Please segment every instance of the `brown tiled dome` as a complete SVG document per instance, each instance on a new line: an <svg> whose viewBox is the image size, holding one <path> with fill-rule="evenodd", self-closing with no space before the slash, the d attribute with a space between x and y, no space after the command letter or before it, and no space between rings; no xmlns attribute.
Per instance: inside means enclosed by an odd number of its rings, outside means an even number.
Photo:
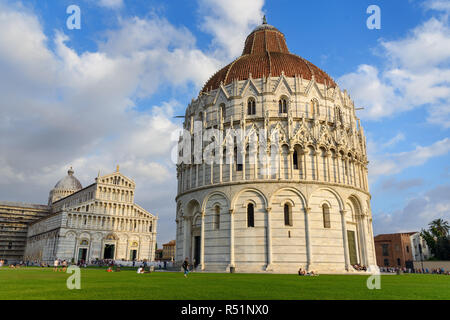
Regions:
<svg viewBox="0 0 450 320"><path fill-rule="evenodd" d="M230 83L234 80L246 80L251 76L255 79L269 76L276 77L280 76L283 71L286 77L302 76L305 79L311 80L313 75L316 81L320 83L325 84L329 87L335 87L336 85L333 79L326 73L308 61L300 57L289 52L284 35L276 28L264 22L254 30L246 39L242 55L234 61L220 70L210 78L203 88L202 92L213 90L219 88L221 81L225 85Z"/></svg>

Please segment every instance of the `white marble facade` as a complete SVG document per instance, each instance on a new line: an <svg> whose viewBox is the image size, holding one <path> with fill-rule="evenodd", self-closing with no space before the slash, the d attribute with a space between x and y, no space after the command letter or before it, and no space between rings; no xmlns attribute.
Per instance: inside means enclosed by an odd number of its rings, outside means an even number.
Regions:
<svg viewBox="0 0 450 320"><path fill-rule="evenodd" d="M301 76L288 77L283 72L278 77L251 78L222 83L215 89L205 90L187 106L184 130L193 134L195 122L200 123L202 130L217 129L222 139L204 140L200 148L204 155L212 143L216 161L190 162L184 146L194 144L194 136L185 135L180 138L179 163L177 167L178 187L176 219L177 229L176 262L181 264L186 257L201 270L228 272L231 266L238 272L295 272L300 268L322 272L353 272L353 264L376 265L367 174L366 140L352 100L346 91L341 91L338 86L330 87L313 79L306 79ZM239 129L244 142L241 147L235 145L243 160L240 166L236 163L236 151L225 142L232 129ZM261 135L262 130L269 131L278 130L278 149L270 149L274 137ZM258 142L252 153L251 136ZM261 156L271 160L263 163Z"/></svg>
<svg viewBox="0 0 450 320"><path fill-rule="evenodd" d="M118 171L114 173L97 177L94 183L52 203L52 211L49 216L29 225L27 244L24 259L31 261L36 260L50 262L56 259L78 262L79 260L92 261L99 259L140 260L154 261L156 238L157 218L139 206L134 203L135 182ZM55 189L50 192L50 197L61 192ZM69 176L73 176L73 172L69 172Z"/></svg>

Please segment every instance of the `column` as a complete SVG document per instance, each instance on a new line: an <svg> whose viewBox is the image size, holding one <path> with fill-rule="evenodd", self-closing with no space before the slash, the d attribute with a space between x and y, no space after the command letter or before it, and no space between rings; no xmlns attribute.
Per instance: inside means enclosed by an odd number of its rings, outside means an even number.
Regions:
<svg viewBox="0 0 450 320"><path fill-rule="evenodd" d="M198 187L199 185L199 173L198 175L199 168L198 170L199 166L198 164L195 165L196 171L196 179L195 186Z"/></svg>
<svg viewBox="0 0 450 320"><path fill-rule="evenodd" d="M312 270L313 266L312 244L311 242L310 229L309 217L311 212L311 207L310 209L309 207L304 209L305 211L305 231L307 250L307 265L306 269L309 271Z"/></svg>
<svg viewBox="0 0 450 320"><path fill-rule="evenodd" d="M247 155L246 149L243 149L241 155L242 153L242 180L246 180L246 153Z"/></svg>
<svg viewBox="0 0 450 320"><path fill-rule="evenodd" d="M331 177L332 173L330 169L330 160L332 155L331 152L328 151L326 154L326 158L327 172L327 181L330 182L332 181Z"/></svg>
<svg viewBox="0 0 450 320"><path fill-rule="evenodd" d="M269 206L267 209L266 207L267 215L267 262L266 271L272 271L272 242L271 223L271 209Z"/></svg>
<svg viewBox="0 0 450 320"><path fill-rule="evenodd" d="M202 186L206 185L205 184L205 177L206 169L205 171L206 167L206 163L203 159L203 164L202 177L203 175L202 182ZM183 259L184 261L185 256Z"/></svg>
<svg viewBox="0 0 450 320"><path fill-rule="evenodd" d="M291 149L289 151L289 176L292 181L293 179L293 155L294 151L295 150ZM297 160L298 162L298 159Z"/></svg>
<svg viewBox="0 0 450 320"><path fill-rule="evenodd" d="M188 245L189 238L188 240L189 219L188 217L184 217L184 231L183 250L183 262L185 258L188 257Z"/></svg>
<svg viewBox="0 0 450 320"><path fill-rule="evenodd" d="M362 242L361 251L363 256L361 260L363 265L368 266L369 263L368 260L367 240L366 235L367 231L366 224L366 216L368 216L364 213L361 213L360 217L361 221L361 228Z"/></svg>
<svg viewBox="0 0 450 320"><path fill-rule="evenodd" d="M341 169L340 153L337 152L336 155L335 159L336 163L335 164L337 180L336 182L339 183L341 183L341 177L340 173Z"/></svg>
<svg viewBox="0 0 450 320"><path fill-rule="evenodd" d="M349 255L348 242L347 235L346 220L345 216L347 211L346 210L342 210L340 211L341 215L341 219L343 238L344 253L345 263L345 269L348 271L350 271L350 262Z"/></svg>
<svg viewBox="0 0 450 320"><path fill-rule="evenodd" d="M204 227L205 213L203 210L201 213L201 233L200 256L200 270L204 270L205 269L204 256Z"/></svg>
<svg viewBox="0 0 450 320"><path fill-rule="evenodd" d="M306 148L304 149L303 150L303 158L304 162L303 160L304 170L303 169L304 173L304 179L306 180L308 176L307 170L308 166L307 164L309 159L308 158L309 154L308 156L308 149Z"/></svg>
<svg viewBox="0 0 450 320"><path fill-rule="evenodd" d="M230 262L229 267L235 267L235 263L234 246L234 209L231 209L229 210L230 214Z"/></svg>

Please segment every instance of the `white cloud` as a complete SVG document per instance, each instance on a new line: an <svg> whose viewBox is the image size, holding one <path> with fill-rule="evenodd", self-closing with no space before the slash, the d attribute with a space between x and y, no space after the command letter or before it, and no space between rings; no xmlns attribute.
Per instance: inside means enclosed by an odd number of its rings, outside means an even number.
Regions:
<svg viewBox="0 0 450 320"><path fill-rule="evenodd" d="M371 159L369 173L374 178L383 175L390 175L399 173L407 168L422 165L432 158L444 155L450 152L450 138L445 138L427 146L417 146L414 150L405 152L385 154L382 154L378 152L374 153L375 150L369 149L370 153L369 158ZM372 142L368 147L375 145Z"/></svg>
<svg viewBox="0 0 450 320"><path fill-rule="evenodd" d="M429 115L427 120L432 123L436 123L446 128L450 128L450 29L448 21L448 15L443 15L439 17L434 17L413 29L404 39L389 41L380 40L383 56L387 57L387 64L383 70L371 65L360 65L356 71L342 76L338 79L341 86L348 89L357 104L363 106L367 109L361 112L362 117L370 119L380 119L401 112L424 106L428 109ZM434 9L442 8L442 3L436 1L429 4Z"/></svg>
<svg viewBox="0 0 450 320"><path fill-rule="evenodd" d="M395 146L397 143L405 140L405 135L403 133L399 133L396 135L388 141L384 143L383 143L382 147L385 148L389 148Z"/></svg>
<svg viewBox="0 0 450 320"><path fill-rule="evenodd" d="M404 208L390 212L385 212L374 214L373 218L374 228L374 234L420 231L422 228L426 228L431 221L438 218L442 218L446 220L450 220L450 199L448 196L450 193L450 185L441 185L423 194L418 194L407 202Z"/></svg>
<svg viewBox="0 0 450 320"><path fill-rule="evenodd" d="M123 0L98 0L98 5L104 7L110 8L112 9L116 9L120 8L124 5Z"/></svg>
<svg viewBox="0 0 450 320"><path fill-rule="evenodd" d="M216 56L222 56L226 59L238 56L242 53L244 41L246 37L254 27L262 23L262 19L263 15L262 8L264 4L264 0L245 1L239 0L231 0L227 1L217 0L199 0L200 12L203 19L201 26L202 30L214 36L213 45L217 46ZM223 56L220 51L224 51Z"/></svg>

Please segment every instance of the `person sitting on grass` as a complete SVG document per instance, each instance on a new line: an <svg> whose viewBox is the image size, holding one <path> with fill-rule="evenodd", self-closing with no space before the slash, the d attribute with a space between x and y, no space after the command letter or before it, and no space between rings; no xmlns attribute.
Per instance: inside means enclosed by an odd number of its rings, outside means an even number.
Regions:
<svg viewBox="0 0 450 320"><path fill-rule="evenodd" d="M108 266L107 272L113 272L111 265L109 268Z"/></svg>
<svg viewBox="0 0 450 320"><path fill-rule="evenodd" d="M117 266L115 271L118 272L120 272L121 271L120 266L119 264L118 266Z"/></svg>
<svg viewBox="0 0 450 320"><path fill-rule="evenodd" d="M306 271L304 270L301 269L303 268L299 268L298 273L299 276L305 276L306 275Z"/></svg>

